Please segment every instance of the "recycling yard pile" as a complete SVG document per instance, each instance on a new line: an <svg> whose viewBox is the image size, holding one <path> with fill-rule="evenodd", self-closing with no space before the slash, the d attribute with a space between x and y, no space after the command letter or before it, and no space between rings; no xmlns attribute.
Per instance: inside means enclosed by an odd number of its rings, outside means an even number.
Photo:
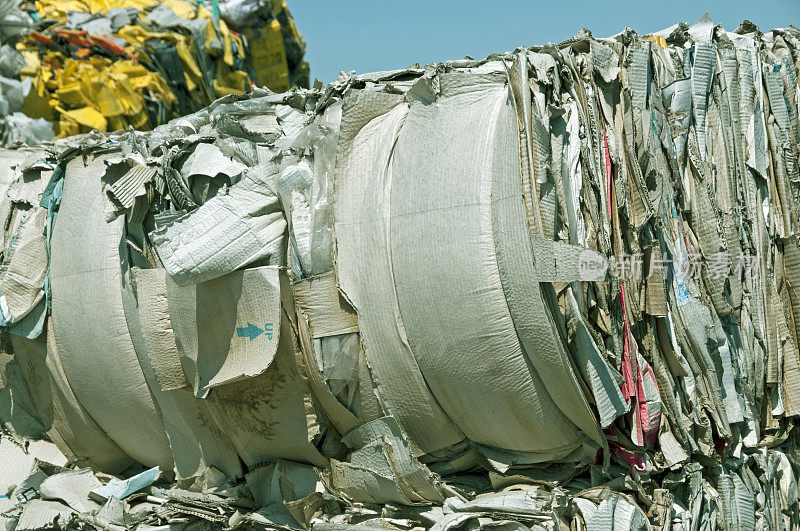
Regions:
<svg viewBox="0 0 800 531"><path fill-rule="evenodd" d="M11 0L0 7L0 115L3 119L0 144L7 147L17 142L32 144L91 131L148 130L171 119L197 111L221 96L246 93L254 86L266 86L279 93L296 86L308 88L309 66L303 59L305 45L283 0L226 0L205 4L182 0L39 0L18 6Z"/></svg>
<svg viewBox="0 0 800 531"><path fill-rule="evenodd" d="M800 190L797 69L800 65L800 32L792 26L763 33L748 21L728 32L705 17L643 37L629 29L611 38L594 38L586 29L559 45L536 46L489 57L359 75L345 73L325 88L227 95L205 108L147 132L90 133L31 148L2 151L4 250L0 271L0 308L3 328L0 456L15 467L0 470L0 508L7 528L241 528L386 529L770 529L799 528L800 435L793 425L800 409Z"/></svg>

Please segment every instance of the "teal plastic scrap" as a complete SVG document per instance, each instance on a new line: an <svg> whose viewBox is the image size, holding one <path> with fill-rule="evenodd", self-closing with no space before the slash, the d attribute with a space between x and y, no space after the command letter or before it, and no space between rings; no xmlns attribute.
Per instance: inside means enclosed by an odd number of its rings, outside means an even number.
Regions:
<svg viewBox="0 0 800 531"><path fill-rule="evenodd" d="M103 486L95 489L90 492L90 497L102 503L112 497L121 500L151 485L160 479L162 474L161 469L157 466L125 480L114 480Z"/></svg>

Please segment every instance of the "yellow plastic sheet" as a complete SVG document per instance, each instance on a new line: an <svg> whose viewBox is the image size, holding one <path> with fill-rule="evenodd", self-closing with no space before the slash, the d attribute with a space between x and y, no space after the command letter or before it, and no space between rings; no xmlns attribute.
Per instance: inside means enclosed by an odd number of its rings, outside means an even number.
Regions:
<svg viewBox="0 0 800 531"><path fill-rule="evenodd" d="M81 125L82 125L89 129L95 129L102 132L106 131L107 127L107 121L103 114L91 107L85 107L81 109L71 110L59 109L62 115Z"/></svg>

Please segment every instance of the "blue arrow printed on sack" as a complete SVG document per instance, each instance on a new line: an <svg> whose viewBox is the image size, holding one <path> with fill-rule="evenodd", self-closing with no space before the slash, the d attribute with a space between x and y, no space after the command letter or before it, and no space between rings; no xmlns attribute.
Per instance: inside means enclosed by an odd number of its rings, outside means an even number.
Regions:
<svg viewBox="0 0 800 531"><path fill-rule="evenodd" d="M246 327L237 327L236 329L238 337L243 338L247 338L251 341L261 335L264 331L259 327L248 322Z"/></svg>

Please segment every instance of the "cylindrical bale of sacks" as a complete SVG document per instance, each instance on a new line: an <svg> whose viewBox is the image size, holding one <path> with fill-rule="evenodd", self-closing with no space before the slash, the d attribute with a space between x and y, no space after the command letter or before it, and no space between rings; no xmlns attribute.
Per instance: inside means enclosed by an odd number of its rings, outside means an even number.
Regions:
<svg viewBox="0 0 800 531"><path fill-rule="evenodd" d="M103 157L76 157L66 165L61 202L51 241L50 270L52 294L52 315L54 339L65 375L78 400L99 426L125 453L140 463L171 470L173 466L172 456L159 409L149 387L139 359L147 354L135 350L125 307L126 296L132 289L129 276L123 276L123 266L128 262L124 218L108 223L104 218L105 203L101 180L107 168Z"/></svg>
<svg viewBox="0 0 800 531"><path fill-rule="evenodd" d="M411 441L425 452L436 452L467 437L489 460L507 465L582 458L587 435L602 444L597 423L574 374L540 289L525 212L518 118L505 73L485 74L454 73L441 75L441 95L428 101L373 91L352 91L345 97L335 180L335 228L337 273L341 289L356 309L366 357L389 413L396 417Z"/></svg>
<svg viewBox="0 0 800 531"><path fill-rule="evenodd" d="M108 443L144 465L176 470L179 478L199 475L209 464L231 477L241 476L247 468L279 457L324 466L327 462L310 441L307 422L307 386L298 373L295 358L296 340L288 316L294 314L286 273L274 266L234 272L217 279L183 288L171 283L163 269L152 269L128 250L124 217L108 223L103 216L107 206L101 180L107 168L104 157L84 159L76 157L66 165L62 197L52 241L51 261L53 352L66 379L77 404L96 425L96 432L107 434ZM256 338L240 335L249 325L261 331ZM112 455L111 449L98 447L89 454ZM114 468L99 458L98 468Z"/></svg>

